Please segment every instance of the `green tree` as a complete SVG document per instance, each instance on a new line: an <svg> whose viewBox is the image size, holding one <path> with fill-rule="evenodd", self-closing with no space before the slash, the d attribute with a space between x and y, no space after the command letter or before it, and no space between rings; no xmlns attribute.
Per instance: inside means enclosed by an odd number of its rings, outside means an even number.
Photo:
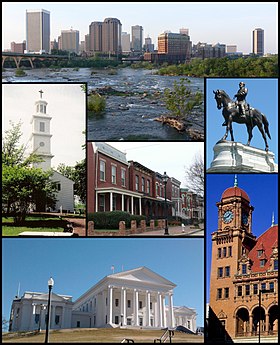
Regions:
<svg viewBox="0 0 280 345"><path fill-rule="evenodd" d="M180 78L180 82L175 81L173 85L173 90L167 87L164 91L164 100L166 107L171 113L174 116L178 118L184 118L196 107L202 104L203 97L201 92L192 93L191 89L185 84L190 84L190 80L186 78Z"/></svg>

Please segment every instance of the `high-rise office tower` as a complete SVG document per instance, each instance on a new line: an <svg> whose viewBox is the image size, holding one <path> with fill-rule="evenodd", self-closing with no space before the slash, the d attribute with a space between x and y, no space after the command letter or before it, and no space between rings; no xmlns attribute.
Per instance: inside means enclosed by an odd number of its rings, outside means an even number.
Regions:
<svg viewBox="0 0 280 345"><path fill-rule="evenodd" d="M42 9L40 10L26 10L26 50L29 52L43 52L50 53L50 12L46 10Z"/></svg>
<svg viewBox="0 0 280 345"><path fill-rule="evenodd" d="M143 43L143 27L138 25L136 25L131 27L131 37L132 35L131 48L136 52L140 52L142 51Z"/></svg>
<svg viewBox="0 0 280 345"><path fill-rule="evenodd" d="M94 21L96 22L92 22L89 27L89 47L89 51L94 52L102 52L102 27L103 23L102 22Z"/></svg>
<svg viewBox="0 0 280 345"><path fill-rule="evenodd" d="M264 55L264 30L260 28L255 28L257 29L253 30L253 54L262 55L260 56Z"/></svg>
<svg viewBox="0 0 280 345"><path fill-rule="evenodd" d="M124 53L130 52L130 34L129 34L126 32L122 32L121 41L122 48L122 52L126 52Z"/></svg>
<svg viewBox="0 0 280 345"><path fill-rule="evenodd" d="M62 30L61 33L61 49L64 50L71 52L75 52L77 55L79 52L79 31L70 29L71 30Z"/></svg>
<svg viewBox="0 0 280 345"><path fill-rule="evenodd" d="M122 25L119 19L115 18L106 18L102 24L102 51L106 53L117 54L121 53L121 39Z"/></svg>

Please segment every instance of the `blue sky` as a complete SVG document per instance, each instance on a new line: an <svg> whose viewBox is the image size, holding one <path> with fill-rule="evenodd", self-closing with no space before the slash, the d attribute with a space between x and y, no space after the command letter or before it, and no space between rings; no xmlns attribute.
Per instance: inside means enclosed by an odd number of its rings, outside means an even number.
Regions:
<svg viewBox="0 0 280 345"><path fill-rule="evenodd" d="M270 227L272 222L272 215L274 211L274 224L278 224L278 174L237 174L238 186L246 192L250 198L250 202L254 209L252 217L252 231L254 235L258 237ZM206 177L206 220L207 224L206 231L206 259L207 275L206 282L207 286L206 291L206 296L207 303L209 296L209 282L212 244L211 237L211 233L217 230L218 218L218 209L215 203L220 201L223 192L228 188L234 186L234 174L207 174Z"/></svg>
<svg viewBox="0 0 280 345"><path fill-rule="evenodd" d="M115 273L126 270L144 266L161 275L177 285L174 291L174 306L184 305L196 309L197 313L197 326L204 326L204 247L203 240L194 238L176 239L126 239L101 239L97 238L87 239L18 239L4 238L2 242L2 314L8 319L12 300L17 293L19 282L20 284L20 296L24 291L47 292L47 281L51 275L55 282L53 292L60 294L72 295L75 300L101 279L112 273L111 266L115 266Z"/></svg>
<svg viewBox="0 0 280 345"><path fill-rule="evenodd" d="M25 39L25 9L45 9L51 12L51 40L56 39L62 30L73 28L80 31L81 41L88 32L89 25L93 21L102 21L107 17L115 17L121 20L122 30L131 34L131 25L142 25L144 30L144 37L150 36L157 46L157 36L166 30L178 33L180 28L189 28L191 40L195 45L198 41L210 43L224 43L229 45L236 44L239 52L250 53L252 49L252 31L256 28L262 28L265 32L265 52L276 53L278 49L278 35L277 31L278 11L278 2L272 2L160 2L96 2L92 3L82 2L57 2L3 2L2 7L2 49L10 48L10 41L21 42Z"/></svg>
<svg viewBox="0 0 280 345"><path fill-rule="evenodd" d="M246 100L249 104L266 115L269 123L269 129L271 136L271 140L267 138L270 152L271 150L275 155L275 162L278 163L278 80L274 78L253 78L249 79L243 78L234 78L230 79L226 78L210 78L206 80L206 145L207 151L206 168L209 168L214 156L213 153L213 146L222 138L225 133L225 126L222 126L224 119L222 115L222 110L217 109L217 104L214 98L213 90L221 89L225 91L232 99L238 90L240 81L244 81L248 89L248 93ZM233 132L235 141L246 144L248 139L247 130L246 126L242 124L233 123ZM257 127L253 128L253 137L250 145L264 150L265 146L262 136ZM227 139L230 140L230 132Z"/></svg>

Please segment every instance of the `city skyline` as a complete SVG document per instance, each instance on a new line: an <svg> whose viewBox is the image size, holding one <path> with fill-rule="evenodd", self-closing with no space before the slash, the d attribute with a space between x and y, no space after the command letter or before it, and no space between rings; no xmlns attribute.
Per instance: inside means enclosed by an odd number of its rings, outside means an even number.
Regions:
<svg viewBox="0 0 280 345"><path fill-rule="evenodd" d="M20 296L26 291L47 292L47 282L51 275L54 280L54 293L72 296L74 301L104 277L113 273L112 266L114 266L114 273L128 270L144 266L176 284L174 291L174 306L185 306L196 309L197 314L197 326L204 326L204 246L203 239L192 238L184 239L161 239L149 238L136 240L127 238L119 239L73 239L69 240L61 239L15 239L3 238L2 243L3 252L2 281L2 316L9 319L11 305L20 284Z"/></svg>
<svg viewBox="0 0 280 345"><path fill-rule="evenodd" d="M191 3L180 2L176 3L151 3L93 3L67 3L59 4L46 2L38 3L11 3L3 2L2 32L2 49L9 49L11 42L21 42L26 39L25 34L25 10L36 8L50 10L51 22L51 41L58 38L62 30L72 29L80 31L81 42L89 31L89 25L94 21L101 21L109 17L117 18L122 22L122 32L131 32L131 26L138 25L143 27L143 37L151 36L153 44L157 45L157 36L165 31L179 32L181 28L189 29L191 40L194 44L204 42L212 44L221 43L228 45L237 44L237 50L247 54L252 52L252 33L255 28L262 28L264 32L264 52L275 54L278 50L277 24L278 18L278 4L274 2L264 3ZM224 13L232 13L230 18L232 31L228 26L228 18ZM235 30L240 27L242 21L242 30ZM137 21L133 20L137 12ZM208 25L212 30L205 30ZM67 4L67 16L65 8Z"/></svg>

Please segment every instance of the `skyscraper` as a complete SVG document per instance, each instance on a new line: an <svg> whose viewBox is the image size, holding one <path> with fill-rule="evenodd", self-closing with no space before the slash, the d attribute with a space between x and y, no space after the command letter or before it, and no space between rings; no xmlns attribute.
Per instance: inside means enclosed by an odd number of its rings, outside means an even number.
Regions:
<svg viewBox="0 0 280 345"><path fill-rule="evenodd" d="M129 34L126 32L122 32L121 41L122 47L122 51L128 53L126 52L130 52L130 34Z"/></svg>
<svg viewBox="0 0 280 345"><path fill-rule="evenodd" d="M142 51L143 43L143 27L138 25L136 25L131 27L131 32L132 36L131 47L135 52L140 52Z"/></svg>
<svg viewBox="0 0 280 345"><path fill-rule="evenodd" d="M102 24L102 51L106 53L117 54L121 53L121 39L122 25L119 19L115 18L106 18Z"/></svg>
<svg viewBox="0 0 280 345"><path fill-rule="evenodd" d="M96 22L92 22L89 27L89 51L94 52L102 52L102 27L103 23L98 21L94 21Z"/></svg>
<svg viewBox="0 0 280 345"><path fill-rule="evenodd" d="M61 49L64 50L71 52L75 52L77 55L79 52L79 31L70 29L71 30L62 30L61 33Z"/></svg>
<svg viewBox="0 0 280 345"><path fill-rule="evenodd" d="M29 52L37 52L35 53L43 52L50 53L50 12L46 10L42 9L40 10L26 10L26 50Z"/></svg>
<svg viewBox="0 0 280 345"><path fill-rule="evenodd" d="M262 55L260 56L264 55L264 30L260 28L255 28L257 29L253 30L253 54Z"/></svg>

